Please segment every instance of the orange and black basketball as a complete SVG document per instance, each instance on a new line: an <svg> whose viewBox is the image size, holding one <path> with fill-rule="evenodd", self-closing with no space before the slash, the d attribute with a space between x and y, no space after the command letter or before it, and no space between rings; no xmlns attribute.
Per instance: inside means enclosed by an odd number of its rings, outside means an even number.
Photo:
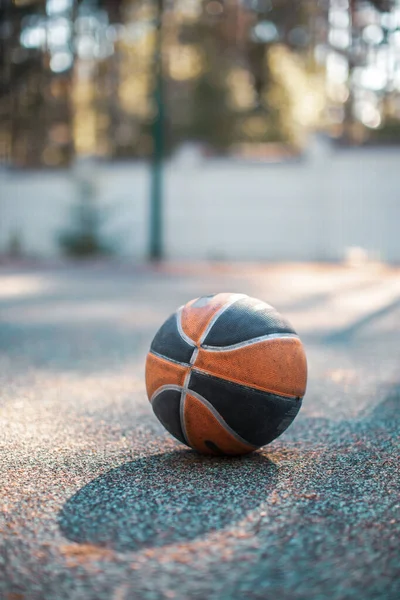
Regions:
<svg viewBox="0 0 400 600"><path fill-rule="evenodd" d="M287 429L299 411L306 388L307 366L303 345L291 325L270 305L242 294L220 293L215 295L195 299L183 306L164 323L153 339L146 363L146 384L148 396L155 414L164 427L178 440L202 453L238 455L250 452L272 441Z"/></svg>

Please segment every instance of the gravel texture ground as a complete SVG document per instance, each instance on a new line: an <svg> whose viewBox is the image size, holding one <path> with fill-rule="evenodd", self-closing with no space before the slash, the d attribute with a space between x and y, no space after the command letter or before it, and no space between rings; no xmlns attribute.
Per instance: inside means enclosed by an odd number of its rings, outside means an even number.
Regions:
<svg viewBox="0 0 400 600"><path fill-rule="evenodd" d="M77 266L0 268L0 493L0 597L5 600L92 599L211 599L310 600L328 599L398 600L400 596L399 406L400 402L400 271L376 266L354 268L307 265L260 266L254 265L172 265L156 269L107 264ZM302 410L289 430L271 445L245 458L203 458L171 439L153 415L144 390L144 361L151 338L167 316L190 298L220 291L243 292L268 301L289 317L303 339L309 360L309 384Z"/></svg>

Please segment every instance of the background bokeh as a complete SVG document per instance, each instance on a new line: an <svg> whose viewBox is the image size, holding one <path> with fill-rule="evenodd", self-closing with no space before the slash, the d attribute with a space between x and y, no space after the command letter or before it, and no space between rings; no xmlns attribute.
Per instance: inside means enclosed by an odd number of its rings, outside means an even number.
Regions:
<svg viewBox="0 0 400 600"><path fill-rule="evenodd" d="M266 600L399 600L400 362L400 0L0 0L0 599L131 600ZM171 313L191 299L224 291L244 293L270 303L293 324L305 346L310 377L302 409L286 433L258 453L241 459L204 459L175 442L154 416L144 388L145 358L155 333Z"/></svg>
<svg viewBox="0 0 400 600"><path fill-rule="evenodd" d="M180 0L4 0L0 4L2 49L0 109L1 212L0 247L3 254L53 255L63 253L83 255L107 251L139 259L150 257L225 259L285 259L340 260L354 247L385 260L400 261L400 248L384 241L392 237L391 223L399 217L395 206L400 135L400 1L392 0ZM289 215L288 237L293 240L305 220L315 222L304 243L284 245L273 238L264 247L258 227L236 252L232 251L241 223L249 219L249 214L271 232ZM176 240L206 213L203 238L178 244ZM334 234L326 248L318 236L331 220L340 219L339 230L349 228L349 235ZM209 221L217 221L217 228L231 231L222 244ZM332 189L336 190L324 217L320 213ZM378 196L384 198L383 204L375 207ZM215 196L224 204L214 207ZM372 230L381 227L380 238ZM209 180L210 189L200 187Z"/></svg>

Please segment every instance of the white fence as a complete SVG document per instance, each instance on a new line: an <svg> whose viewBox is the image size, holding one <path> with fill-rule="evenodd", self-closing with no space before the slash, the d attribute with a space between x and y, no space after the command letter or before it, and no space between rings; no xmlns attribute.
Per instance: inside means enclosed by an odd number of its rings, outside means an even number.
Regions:
<svg viewBox="0 0 400 600"><path fill-rule="evenodd" d="M308 260L342 260L347 247L360 246L374 256L390 262L400 262L400 152L397 148L334 150L324 143L315 141L308 154L301 161L281 164L249 164L232 161L204 160L191 161L175 160L165 166L164 242L166 258L177 259ZM72 206L77 198L77 189L71 172L19 172L5 171L0 176L0 252L6 252L13 237L18 236L26 253L50 257L60 254L57 236L68 226ZM92 173L97 185L99 205L108 207L103 235L117 241L118 254L137 260L145 259L148 245L149 191L149 166L137 163L95 165Z"/></svg>

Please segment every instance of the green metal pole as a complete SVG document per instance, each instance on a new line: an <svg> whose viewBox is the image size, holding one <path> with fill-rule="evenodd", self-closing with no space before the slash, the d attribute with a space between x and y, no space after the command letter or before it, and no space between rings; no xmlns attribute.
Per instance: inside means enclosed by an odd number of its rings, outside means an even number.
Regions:
<svg viewBox="0 0 400 600"><path fill-rule="evenodd" d="M164 143L164 114L163 91L162 54L162 32L163 0L157 0L156 33L155 51L154 54L155 83L154 100L156 112L152 128L153 152L151 170L150 222L150 234L149 255L151 260L160 260L163 256L162 202L163 186L163 165Z"/></svg>

